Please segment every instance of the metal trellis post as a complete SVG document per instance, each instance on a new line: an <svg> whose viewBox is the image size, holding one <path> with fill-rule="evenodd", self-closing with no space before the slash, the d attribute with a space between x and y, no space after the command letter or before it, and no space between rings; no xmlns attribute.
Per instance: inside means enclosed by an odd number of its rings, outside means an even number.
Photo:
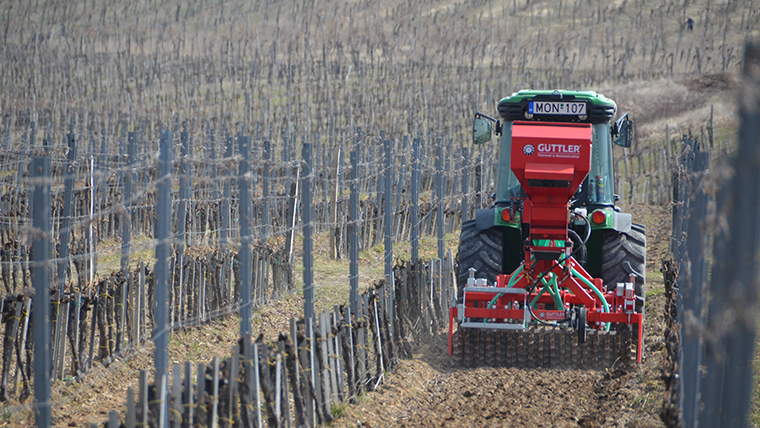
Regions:
<svg viewBox="0 0 760 428"><path fill-rule="evenodd" d="M51 402L50 371L51 367L50 344L50 298L49 294L50 274L50 200L50 157L48 153L40 157L34 157L32 164L34 217L32 246L34 274L32 278L35 291L34 301L35 305L33 313L34 367L34 393L36 401L35 416L36 427L49 427L51 423Z"/></svg>
<svg viewBox="0 0 760 428"><path fill-rule="evenodd" d="M313 227L313 217L312 192L313 188L312 165L312 143L304 142L303 147L303 183L302 187L303 191L303 199L302 210L304 235L303 242L303 248L304 254L303 259L304 271L303 275L304 283L304 317L313 321L315 316L314 311L313 257L313 243L312 239Z"/></svg>
<svg viewBox="0 0 760 428"><path fill-rule="evenodd" d="M171 172L172 158L172 132L167 130L162 132L160 140L159 168L157 217L156 222L156 235L158 242L156 248L156 265L154 270L156 275L155 294L155 330L153 335L155 347L154 355L155 377L156 381L165 377L168 373L168 347L170 332L168 314L169 260L172 244L170 239L171 227L171 188L172 176ZM167 406L166 387L158 389L159 395L158 400L162 409ZM168 412L162 411L161 413L168 419ZM169 425L167 419L165 425Z"/></svg>
<svg viewBox="0 0 760 428"><path fill-rule="evenodd" d="M238 185L239 189L240 213L240 234L241 238L240 263L240 288L240 315L241 319L240 330L241 335L251 334L251 328L252 310L251 301L252 297L251 288L252 274L251 257L251 218L252 211L251 206L250 183L250 137L240 136L238 140L240 152L243 155L239 165Z"/></svg>

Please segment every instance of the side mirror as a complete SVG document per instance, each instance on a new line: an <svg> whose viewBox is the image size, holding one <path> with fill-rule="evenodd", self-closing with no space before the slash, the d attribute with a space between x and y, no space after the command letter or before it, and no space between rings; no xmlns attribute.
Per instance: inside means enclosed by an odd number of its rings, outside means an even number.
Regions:
<svg viewBox="0 0 760 428"><path fill-rule="evenodd" d="M626 148L630 148L632 144L633 134L633 123L628 117L627 113L615 122L613 129L614 143L619 146Z"/></svg>
<svg viewBox="0 0 760 428"><path fill-rule="evenodd" d="M489 120L479 115L476 115L473 121L473 144L479 145L484 144L490 141L492 132L492 126Z"/></svg>

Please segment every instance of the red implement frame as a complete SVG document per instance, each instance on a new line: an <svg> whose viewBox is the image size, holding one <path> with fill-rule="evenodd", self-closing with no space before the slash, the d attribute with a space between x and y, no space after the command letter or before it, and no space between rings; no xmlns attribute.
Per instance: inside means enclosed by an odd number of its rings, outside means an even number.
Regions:
<svg viewBox="0 0 760 428"><path fill-rule="evenodd" d="M479 319L484 321L476 324L478 328L506 328L521 329L533 316L526 313L526 306L530 304L535 317L543 321L563 321L566 317L565 307L586 307L586 322L590 328L600 330L607 328L608 323L621 323L631 326L636 325L638 335L637 350L637 362L642 362L643 315L632 310L631 296L626 297L613 291L607 292L601 279L593 278L570 254L573 244L568 238L569 202L590 169L592 129L590 124L534 122L514 122L512 128L511 167L527 196L523 208L522 221L530 225L529 244L525 246L525 258L520 268L509 275L499 275L496 284L490 284L486 287L465 287L463 305L449 309L449 355L452 355L452 338L455 319ZM555 296L544 293L542 278L557 283Z"/></svg>

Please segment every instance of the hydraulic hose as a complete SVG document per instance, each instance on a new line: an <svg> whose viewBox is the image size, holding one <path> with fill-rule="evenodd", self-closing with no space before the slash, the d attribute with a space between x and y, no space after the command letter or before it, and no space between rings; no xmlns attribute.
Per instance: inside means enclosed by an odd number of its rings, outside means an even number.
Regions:
<svg viewBox="0 0 760 428"><path fill-rule="evenodd" d="M542 320L536 316L531 307L532 306L528 306L528 308L532 318L540 324L546 326L554 327L558 327L560 326L560 322L564 322L568 320L569 319L562 320L559 322L547 322Z"/></svg>
<svg viewBox="0 0 760 428"><path fill-rule="evenodd" d="M510 280L507 285L507 288L512 288L517 281L518 276L523 272L524 268L524 267L521 263L520 265L515 271L510 278Z"/></svg>
<svg viewBox="0 0 760 428"><path fill-rule="evenodd" d="M553 294L555 297L555 304L559 309L564 311L565 309L564 304L561 299L558 287L558 282L555 276L553 283L554 292Z"/></svg>
<svg viewBox="0 0 760 428"><path fill-rule="evenodd" d="M577 260L584 266L587 258L587 252L586 241L582 240L576 231L568 228L568 236L579 245L577 247L572 253L573 257L577 255Z"/></svg>
<svg viewBox="0 0 760 428"><path fill-rule="evenodd" d="M564 306L559 296L556 276L552 276L551 282L547 282L543 277L541 280L542 284L544 285L540 293L530 302L530 307L534 306L542 295L547 292L551 295L553 300L554 300L555 306L560 307L564 310Z"/></svg>
<svg viewBox="0 0 760 428"><path fill-rule="evenodd" d="M565 310L564 304L561 300L556 276L553 276L549 282L544 278L546 274L557 266L566 262L568 258L562 258L557 260L553 266L546 272L542 272L526 291L531 292L540 282L543 286L541 290L527 306L532 318L542 325L549 326L558 326L558 322L550 323L542 320L535 316L533 312L533 307L539 299L545 292L549 292L553 299L556 307L561 310ZM601 301L603 308L606 313L610 312L609 305L600 291L595 285L582 275L575 269L571 267L570 271L573 276L581 281L588 286ZM511 276L506 288L512 288L520 279L524 278L524 266L520 265ZM585 248L585 243L588 238L590 231L587 235L585 240L581 240L576 231L568 230L574 234L581 247ZM487 306L489 310L504 293L499 293L491 300ZM549 243L544 240L539 240L535 243L540 246L544 246ZM609 332L610 323L605 323L605 330Z"/></svg>
<svg viewBox="0 0 760 428"><path fill-rule="evenodd" d="M583 240L583 244L586 244L591 234L591 225L589 219L588 221L588 217L578 212L574 212L573 214L581 218L586 224L586 235L584 239Z"/></svg>
<svg viewBox="0 0 760 428"><path fill-rule="evenodd" d="M506 288L512 288L518 280L524 269L522 263L515 271L511 276ZM495 302L505 293L499 293L491 300L487 306L487 308L491 308Z"/></svg>
<svg viewBox="0 0 760 428"><path fill-rule="evenodd" d="M592 289L592 290L597 296L601 301L605 312L610 314L610 309L608 304L606 300L597 287L593 283L589 281L573 268L571 268L571 272L573 276L579 279ZM605 331L609 331L610 324L606 322Z"/></svg>
<svg viewBox="0 0 760 428"><path fill-rule="evenodd" d="M529 304L530 307L533 307L538 300L544 293L547 289L547 284L545 284L545 280L542 279L543 284L544 282L544 286L541 290L534 298Z"/></svg>

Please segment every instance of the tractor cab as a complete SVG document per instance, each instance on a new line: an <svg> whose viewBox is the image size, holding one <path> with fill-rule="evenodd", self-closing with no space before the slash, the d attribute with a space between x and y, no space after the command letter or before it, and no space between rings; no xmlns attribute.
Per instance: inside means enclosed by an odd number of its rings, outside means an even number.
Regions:
<svg viewBox="0 0 760 428"><path fill-rule="evenodd" d="M503 122L477 112L473 127L473 143L482 144L490 141L492 132L501 137L501 155L496 197L496 205L501 205L515 197L519 197L521 192L520 183L509 168L512 137L512 125L514 121L590 123L593 129L591 171L584 180L572 202L574 207L586 207L589 212L599 208L615 206L616 197L613 193L614 181L612 143L625 148L631 148L633 124L626 113L615 122L611 121L617 110L616 102L592 91L548 91L522 90L501 100L499 104L499 111Z"/></svg>

